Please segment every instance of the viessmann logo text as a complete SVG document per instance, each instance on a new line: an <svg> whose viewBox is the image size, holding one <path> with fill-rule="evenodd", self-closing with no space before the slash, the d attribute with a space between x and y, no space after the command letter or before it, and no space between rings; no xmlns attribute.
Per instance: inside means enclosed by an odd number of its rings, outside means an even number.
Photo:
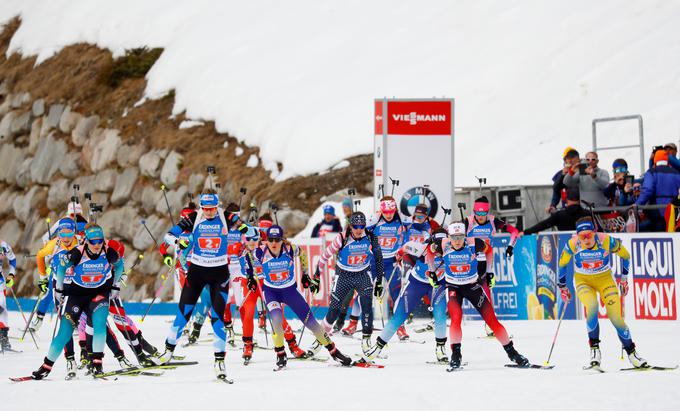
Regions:
<svg viewBox="0 0 680 411"><path fill-rule="evenodd" d="M636 318L643 319L676 320L677 316L675 284L675 276L673 240L668 238L649 238L645 239L632 239L632 251L631 268L634 278L634 290L635 312Z"/></svg>
<svg viewBox="0 0 680 411"><path fill-rule="evenodd" d="M444 114L420 114L416 112L411 112L408 114L392 114L393 120L403 122L407 122L412 125L416 125L419 122L446 122L448 117Z"/></svg>

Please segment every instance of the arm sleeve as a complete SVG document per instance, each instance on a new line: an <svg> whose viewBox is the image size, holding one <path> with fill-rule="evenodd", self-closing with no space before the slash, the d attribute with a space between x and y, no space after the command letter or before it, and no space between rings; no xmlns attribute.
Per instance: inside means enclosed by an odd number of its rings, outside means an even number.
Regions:
<svg viewBox="0 0 680 411"><path fill-rule="evenodd" d="M514 248L515 243L516 243L519 232L516 227L513 226L500 219L494 219L494 223L495 225L497 230L499 229L503 229L508 232L511 236L509 244L513 246Z"/></svg>
<svg viewBox="0 0 680 411"><path fill-rule="evenodd" d="M553 177L552 194L550 205L555 208L559 203L561 199L561 194L563 182L563 175L558 171L559 175L557 174Z"/></svg>
<svg viewBox="0 0 680 411"><path fill-rule="evenodd" d="M45 259L51 254L52 254L56 245L56 239L49 241L44 247L39 250L36 256L36 261L37 267L39 274L41 280L47 277L47 270Z"/></svg>
<svg viewBox="0 0 680 411"><path fill-rule="evenodd" d="M624 246L620 240L609 236L609 248L610 252L615 254L621 257L622 263L621 267L623 276L627 276L629 272L630 258L630 254Z"/></svg>
<svg viewBox="0 0 680 411"><path fill-rule="evenodd" d="M174 226L169 230L164 239L168 243L174 243L179 235L186 231L192 231L197 216L197 212L193 212L188 216L182 219Z"/></svg>
<svg viewBox="0 0 680 411"><path fill-rule="evenodd" d="M384 277L385 273L384 272L384 267L382 253L381 248L378 241L378 237L371 232L366 234L370 237L372 248L372 252L374 257L376 270L376 281L381 281Z"/></svg>
<svg viewBox="0 0 680 411"><path fill-rule="evenodd" d="M559 272L558 285L566 285L566 277L567 275L566 268L571 261L573 254L572 245L572 240L569 240L565 245L561 253L559 260Z"/></svg>
<svg viewBox="0 0 680 411"><path fill-rule="evenodd" d="M669 156L669 165L673 168L678 171L680 171L680 159L674 156Z"/></svg>
<svg viewBox="0 0 680 411"><path fill-rule="evenodd" d="M644 177L642 186L640 190L640 195L636 203L639 205L644 205L648 203L651 199L655 191L655 175L651 172L647 172Z"/></svg>
<svg viewBox="0 0 680 411"><path fill-rule="evenodd" d="M56 277L57 289L63 289L63 284L66 270L71 267L75 265L80 261L81 257L80 251L76 247L62 257L57 267Z"/></svg>
<svg viewBox="0 0 680 411"><path fill-rule="evenodd" d="M326 248L322 253L318 265L320 267L326 267L330 260L340 249L342 247L342 243L344 238L344 234L336 236L333 240Z"/></svg>
<svg viewBox="0 0 680 411"><path fill-rule="evenodd" d="M607 171L603 169L599 168L596 174L595 182L599 189L604 189L608 186L609 182L609 175Z"/></svg>
<svg viewBox="0 0 680 411"><path fill-rule="evenodd" d="M11 247L8 243L3 243L4 254L8 260L9 264L9 273L7 274L14 276L16 273L16 258L14 253Z"/></svg>

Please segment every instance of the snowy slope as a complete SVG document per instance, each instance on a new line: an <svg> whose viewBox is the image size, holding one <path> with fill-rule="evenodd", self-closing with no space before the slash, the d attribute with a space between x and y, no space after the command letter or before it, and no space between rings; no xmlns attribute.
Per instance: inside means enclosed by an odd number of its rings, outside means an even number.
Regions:
<svg viewBox="0 0 680 411"><path fill-rule="evenodd" d="M195 347L177 349L176 353L188 356L187 360L198 360L199 365L166 371L162 377L121 377L116 381L94 381L82 375L78 381L64 381L65 367L63 357L57 362L48 381L12 383L6 377L25 375L39 366L47 349L52 324L47 321L40 331L41 350L37 350L29 343L11 342L24 353L0 356L0 393L4 410L32 409L49 400L49 409L55 411L81 409L77 404L86 404L98 410L142 410L147 411L185 409L284 410L489 410L677 410L680 393L676 388L680 382L680 371L662 372L620 372L618 368L630 366L619 359L620 347L612 325L602 323L603 368L610 373L594 375L580 369L589 360L585 324L581 321L564 321L551 363L557 366L552 370L514 370L502 367L508 360L497 341L477 338L484 333L480 322L468 322L463 328L463 358L469 363L465 370L454 374L445 373L445 367L425 364L434 359L434 334L412 334L413 338L426 339L426 344L391 342L384 369L342 369L328 363L289 361L288 370L278 373L271 372L275 358L273 351L256 350L251 364L246 367L241 364L239 351L228 351L227 356L227 371L236 384L228 386L213 381L211 344L207 342ZM680 356L676 343L680 332L675 322L634 321L630 324L634 338L645 357L656 364L677 364ZM541 363L545 360L557 321L511 321L506 323L518 349L534 362ZM160 348L168 329L167 317L147 317L143 327L144 336ZM360 341L335 335L334 340L342 351L353 354L360 352ZM103 366L109 370L118 369L110 353L106 353ZM15 327L20 323L20 316L13 311L10 324ZM306 331L303 346L310 345L313 337ZM258 333L255 338L264 345L264 334Z"/></svg>
<svg viewBox="0 0 680 411"><path fill-rule="evenodd" d="M138 46L165 47L165 51L148 75L147 95L151 97L176 89L175 113L184 111L195 120L215 120L218 130L231 133L249 145L260 145L263 163L271 169L275 161L283 161L284 169L279 178L323 170L346 156L372 151L372 99L376 97L456 97L457 186L475 186L474 174L487 177L489 184L544 183L559 165L562 151L569 144L584 150L590 147L590 121L596 117L639 113L644 115L648 147L680 138L680 75L680 2L647 0L559 1L524 0L407 2L390 0L359 1L301 0L282 2L130 0L109 1L69 0L4 0L0 5L0 22L20 13L24 22L12 41L10 50L38 56L39 63L70 43L91 42L120 54L124 49ZM624 131L616 131L609 139L621 139ZM626 157L637 160L636 151L628 150Z"/></svg>

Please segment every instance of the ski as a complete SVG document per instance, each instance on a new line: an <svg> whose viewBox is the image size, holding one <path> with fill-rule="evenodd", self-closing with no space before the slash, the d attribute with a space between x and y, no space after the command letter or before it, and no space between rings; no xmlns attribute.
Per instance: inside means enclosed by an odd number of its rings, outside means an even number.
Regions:
<svg viewBox="0 0 680 411"><path fill-rule="evenodd" d="M517 364L507 364L504 366L509 368L528 369L538 369L547 370L552 369L556 366L552 365L546 365L530 364L526 366L521 366Z"/></svg>
<svg viewBox="0 0 680 411"><path fill-rule="evenodd" d="M407 338L409 339L399 340L400 343L408 343L421 344L425 344L426 342L425 340L421 340L417 339Z"/></svg>
<svg viewBox="0 0 680 411"><path fill-rule="evenodd" d="M34 380L35 379L31 376L27 376L23 377L9 377L10 381L15 382L21 382Z"/></svg>
<svg viewBox="0 0 680 411"><path fill-rule="evenodd" d="M414 329L413 332L418 333L422 333L430 331L431 331L435 328L431 325L429 324L424 327Z"/></svg>
<svg viewBox="0 0 680 411"><path fill-rule="evenodd" d="M596 371L600 373L605 373L605 369L604 371L600 366L601 365L589 365L587 366L583 366L582 369L586 371Z"/></svg>
<svg viewBox="0 0 680 411"><path fill-rule="evenodd" d="M648 366L637 367L625 368L621 368L620 371L672 371L678 369L678 365L671 367L656 366L646 365Z"/></svg>
<svg viewBox="0 0 680 411"><path fill-rule="evenodd" d="M220 375L222 376L218 376L216 380L217 382L221 382L229 384L233 384L235 380L229 379L225 376L227 375Z"/></svg>
<svg viewBox="0 0 680 411"><path fill-rule="evenodd" d="M325 362L327 362L329 358L319 357L292 357L294 358L289 358L289 360L308 361Z"/></svg>
<svg viewBox="0 0 680 411"><path fill-rule="evenodd" d="M277 372L282 371L286 369L286 367L284 366L278 366L272 369L274 370L272 371Z"/></svg>
<svg viewBox="0 0 680 411"><path fill-rule="evenodd" d="M447 366L450 364L449 361L427 361L424 363L431 365L442 365ZM461 362L461 367L467 366L468 364L468 362L463 362L462 364Z"/></svg>
<svg viewBox="0 0 680 411"><path fill-rule="evenodd" d="M72 380L77 378L77 376L76 372L68 372L65 377L65 380L68 381Z"/></svg>
<svg viewBox="0 0 680 411"><path fill-rule="evenodd" d="M351 366L353 367L366 368L376 368L381 369L385 367L384 365L373 363L375 362L368 362L364 359L363 358L359 360L357 360L352 362Z"/></svg>
<svg viewBox="0 0 680 411"><path fill-rule="evenodd" d="M487 335L485 336L478 336L477 339L489 340L493 340L496 339L495 335ZM513 338L513 335L511 335L507 336L511 339Z"/></svg>
<svg viewBox="0 0 680 411"><path fill-rule="evenodd" d="M11 348L7 349L5 349L1 351L3 354L6 353L21 353L24 351L20 350L16 350Z"/></svg>
<svg viewBox="0 0 680 411"><path fill-rule="evenodd" d="M181 345L184 348L192 346L197 345L200 343L205 343L212 342L213 340L213 338L206 338L202 339L198 339L197 341L193 342L187 342Z"/></svg>
<svg viewBox="0 0 680 411"><path fill-rule="evenodd" d="M454 368L450 367L445 370L450 373L452 372L456 372L461 371L465 369L463 366L459 366L461 367L456 367Z"/></svg>
<svg viewBox="0 0 680 411"><path fill-rule="evenodd" d="M384 359L388 359L388 355L386 354L381 354L376 357L376 358L386 360ZM363 359L365 358L364 355L354 353L354 357L361 359Z"/></svg>

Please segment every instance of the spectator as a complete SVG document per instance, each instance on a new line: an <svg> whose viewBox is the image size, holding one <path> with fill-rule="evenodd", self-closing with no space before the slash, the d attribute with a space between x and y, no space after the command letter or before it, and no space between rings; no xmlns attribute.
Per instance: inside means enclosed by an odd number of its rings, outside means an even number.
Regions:
<svg viewBox="0 0 680 411"><path fill-rule="evenodd" d="M628 174L628 167L627 162L623 159L616 159L613 164L614 181L607 186L604 191L605 196L610 200L610 205L619 206L628 206L635 203L636 197L634 193L633 182L629 180L633 177Z"/></svg>
<svg viewBox="0 0 680 411"><path fill-rule="evenodd" d="M566 208L555 212L548 218L539 222L533 226L526 229L522 234L532 234L547 230L552 227L556 227L560 231L566 231L575 230L576 221L583 217L588 217L591 215L583 209L580 204L579 188L573 187L567 190L566 199Z"/></svg>
<svg viewBox="0 0 680 411"><path fill-rule="evenodd" d="M347 197L345 197L342 202L342 210L343 210L345 226L349 225L349 219L353 211L353 206L351 198Z"/></svg>
<svg viewBox="0 0 680 411"><path fill-rule="evenodd" d="M607 206L609 202L604 194L604 189L609 185L609 175L607 171L598 167L598 156L596 152L588 152L585 159L586 163L584 173L580 172L581 164L572 165L568 172L564 177L564 184L568 187L578 187L581 200L598 207Z"/></svg>
<svg viewBox="0 0 680 411"><path fill-rule="evenodd" d="M663 149L668 153L669 161L669 165L676 170L680 172L680 159L677 158L677 148L676 144L672 143L668 143L663 146L657 146L653 148L653 151L649 159L649 169L652 169L654 165L654 157L657 151Z"/></svg>
<svg viewBox="0 0 680 411"><path fill-rule="evenodd" d="M553 192L551 202L549 206L545 211L549 214L551 214L555 211L557 206L561 201L564 206L564 198L563 193L565 192L566 188L563 181L564 177L569 171L572 166L579 163L579 155L578 151L568 146L563 153L563 168L556 173L555 174L552 179L553 183Z"/></svg>
<svg viewBox="0 0 680 411"><path fill-rule="evenodd" d="M324 216L323 220L315 225L312 232L311 237L314 238L318 237L322 237L329 233L338 233L342 232L342 228L339 219L335 215L335 208L331 205L325 205L323 208Z"/></svg>
<svg viewBox="0 0 680 411"><path fill-rule="evenodd" d="M640 195L636 203L638 205L654 204L661 205L667 205L677 196L680 189L680 172L669 165L669 156L666 150L655 150L654 161L654 167L645 174ZM665 222L662 213L658 210L646 210L645 214L650 221L650 230L655 231L665 231Z"/></svg>

